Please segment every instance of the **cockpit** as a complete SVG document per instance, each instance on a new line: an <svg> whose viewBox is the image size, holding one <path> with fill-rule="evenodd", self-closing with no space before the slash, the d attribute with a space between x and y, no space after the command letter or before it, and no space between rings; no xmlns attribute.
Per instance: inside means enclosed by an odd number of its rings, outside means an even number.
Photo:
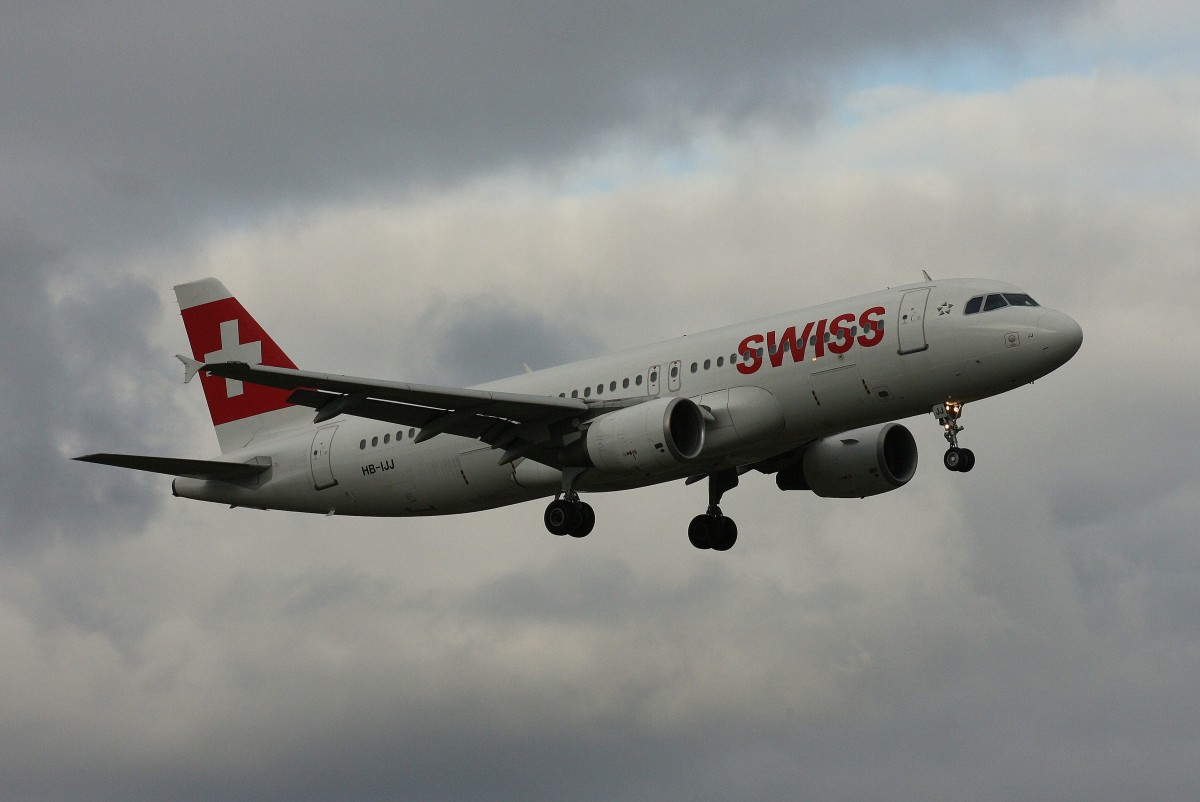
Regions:
<svg viewBox="0 0 1200 802"><path fill-rule="evenodd" d="M981 312L987 312L1010 306L1027 307L1039 307L1038 303L1027 294L1021 293L993 293L973 297L965 304L964 315L969 315Z"/></svg>

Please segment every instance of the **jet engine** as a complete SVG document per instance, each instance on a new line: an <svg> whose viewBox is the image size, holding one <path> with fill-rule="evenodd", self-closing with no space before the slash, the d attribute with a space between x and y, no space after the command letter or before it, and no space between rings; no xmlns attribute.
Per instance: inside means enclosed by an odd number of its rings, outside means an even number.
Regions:
<svg viewBox="0 0 1200 802"><path fill-rule="evenodd" d="M918 454L914 437L906 427L895 422L853 430L819 440L806 448L801 458L778 472L776 481L781 490L807 489L822 497L847 498L860 498L893 490L906 484L916 472Z"/></svg>
<svg viewBox="0 0 1200 802"><path fill-rule="evenodd" d="M622 474L637 473L648 475L659 473L696 458L704 447L705 422L702 411L696 403L686 398L670 397L657 399L605 414L593 420L584 433L582 444L588 462L603 472Z"/></svg>

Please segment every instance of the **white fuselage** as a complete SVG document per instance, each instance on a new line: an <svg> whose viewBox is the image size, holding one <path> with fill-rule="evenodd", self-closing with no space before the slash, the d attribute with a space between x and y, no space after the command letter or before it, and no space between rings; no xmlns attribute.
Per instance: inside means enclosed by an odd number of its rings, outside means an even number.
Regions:
<svg viewBox="0 0 1200 802"><path fill-rule="evenodd" d="M933 405L950 400L968 403L1033 381L1065 363L1079 346L1078 326L1067 315L1039 306L1011 306L964 316L965 301L984 293L1020 293L1016 286L983 280L949 280L895 288L496 381L478 388L534 395L577 397L590 401L667 396L689 397L709 413L705 447L698 458L654 474L606 474L592 467L574 483L579 491L608 491L663 482L761 462L838 432L929 412ZM173 484L176 495L244 506L336 514L401 516L456 513L500 506L555 494L563 487L561 471L528 459L500 466L501 452L475 440L444 434L417 444L411 428L343 415L324 422L271 431L221 458L230 461L269 461L271 469L244 484L181 478Z"/></svg>

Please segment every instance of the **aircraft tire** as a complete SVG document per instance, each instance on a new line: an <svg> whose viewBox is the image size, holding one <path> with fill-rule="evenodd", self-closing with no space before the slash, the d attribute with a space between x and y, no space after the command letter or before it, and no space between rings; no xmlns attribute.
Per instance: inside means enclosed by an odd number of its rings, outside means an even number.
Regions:
<svg viewBox="0 0 1200 802"><path fill-rule="evenodd" d="M964 450L956 447L951 447L945 452L943 461L945 466L948 470L957 472L963 470L962 467L964 463Z"/></svg>
<svg viewBox="0 0 1200 802"><path fill-rule="evenodd" d="M713 520L713 527L716 531L713 536L711 549L718 551L727 551L733 547L737 539L737 527L735 523L732 519L725 516L720 516Z"/></svg>
<svg viewBox="0 0 1200 802"><path fill-rule="evenodd" d="M566 535L579 528L582 521L582 514L577 506L563 499L557 499L547 506L544 516L544 522L547 529L551 534L558 536Z"/></svg>
<svg viewBox="0 0 1200 802"><path fill-rule="evenodd" d="M590 534L594 527L596 520L595 513L592 507L585 502L577 502L576 505L580 517L580 521L579 525L568 532L569 535L576 538L582 538Z"/></svg>
<svg viewBox="0 0 1200 802"><path fill-rule="evenodd" d="M958 470L964 473L971 471L975 465L975 454L969 449L961 449L963 461Z"/></svg>
<svg viewBox="0 0 1200 802"><path fill-rule="evenodd" d="M710 523L712 516L702 514L693 518L689 525L688 532L689 540L694 547L698 549L707 549L711 548L712 535L712 530Z"/></svg>

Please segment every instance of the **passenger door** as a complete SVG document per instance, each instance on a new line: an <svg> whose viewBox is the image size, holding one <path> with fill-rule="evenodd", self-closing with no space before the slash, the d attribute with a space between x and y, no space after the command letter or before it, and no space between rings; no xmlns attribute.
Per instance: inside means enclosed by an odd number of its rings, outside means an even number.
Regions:
<svg viewBox="0 0 1200 802"><path fill-rule="evenodd" d="M310 464L315 489L320 490L335 486L337 482L332 472L331 459L331 444L337 425L320 428L316 433L312 444Z"/></svg>
<svg viewBox="0 0 1200 802"><path fill-rule="evenodd" d="M898 312L898 322L899 354L916 353L927 349L928 345L925 338L924 322L926 306L930 291L929 287L904 292Z"/></svg>

